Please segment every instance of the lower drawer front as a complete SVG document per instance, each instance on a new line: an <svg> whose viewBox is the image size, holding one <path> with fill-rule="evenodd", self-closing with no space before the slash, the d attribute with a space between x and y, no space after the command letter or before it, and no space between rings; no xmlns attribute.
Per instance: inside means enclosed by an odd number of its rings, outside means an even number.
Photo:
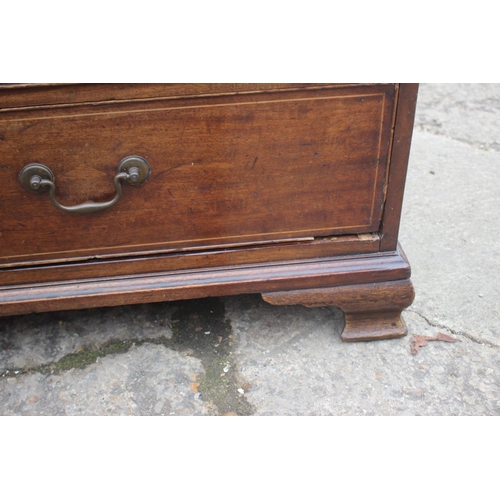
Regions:
<svg viewBox="0 0 500 500"><path fill-rule="evenodd" d="M234 245L343 234L358 234L376 231L380 224L394 104L395 87L391 85L249 95L54 108L0 113L0 192L1 230L0 267L58 260L88 259L97 256L128 255L204 247ZM115 191L113 180L120 160L131 155L141 156L150 164L152 172L148 181L139 186L123 185L123 198L114 206L100 212L84 214L65 213L52 206L47 193L29 193L20 184L19 173L27 163L41 163L52 169L56 184L56 198L63 205L70 206L90 200L101 202L113 198Z"/></svg>

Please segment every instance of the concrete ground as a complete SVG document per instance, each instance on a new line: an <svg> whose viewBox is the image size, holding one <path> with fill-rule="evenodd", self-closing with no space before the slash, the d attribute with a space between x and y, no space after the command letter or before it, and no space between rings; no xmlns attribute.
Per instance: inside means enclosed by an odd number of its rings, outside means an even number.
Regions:
<svg viewBox="0 0 500 500"><path fill-rule="evenodd" d="M254 295L32 315L0 319L0 415L488 415L500 415L500 239L498 235L500 211L500 84L423 84L420 91L400 235L400 241L411 263L416 302L403 314L410 332L404 339L353 344L340 341L343 316L338 309L270 306ZM435 337L440 331L458 342L431 341L414 355L410 347L415 334Z"/></svg>

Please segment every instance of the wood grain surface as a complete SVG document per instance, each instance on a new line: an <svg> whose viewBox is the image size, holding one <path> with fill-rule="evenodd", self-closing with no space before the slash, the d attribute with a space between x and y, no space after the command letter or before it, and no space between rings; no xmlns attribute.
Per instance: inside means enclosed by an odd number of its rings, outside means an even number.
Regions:
<svg viewBox="0 0 500 500"><path fill-rule="evenodd" d="M292 305L299 304L309 307L316 307L333 306L342 309L345 314L345 325L342 335L343 340L348 342L374 340L383 340L401 337L407 334L407 327L400 313L413 302L414 296L413 285L409 279L392 281L365 283L329 288L321 288L267 293L263 294L264 300L275 305Z"/></svg>
<svg viewBox="0 0 500 500"><path fill-rule="evenodd" d="M69 280L64 281L0 287L0 315L11 315L54 310L75 309L194 298L245 293L263 293L382 282L410 278L410 269L407 261L399 251L349 257L306 259L296 261L208 268L186 271L148 273L112 278Z"/></svg>
<svg viewBox="0 0 500 500"><path fill-rule="evenodd" d="M213 245L217 246L287 239L375 232L379 229L384 199L384 191L393 114L394 85L383 85L285 93L201 98L193 102L180 99L167 104L155 102L107 105L96 110L93 106L69 110L56 108L0 114L0 203L2 239L8 243L0 247L0 264L41 262L53 259L89 258ZM124 185L122 198L117 205L103 212L82 215L63 213L52 206L46 193L29 193L19 184L18 173L28 163L37 162L49 166L55 175L57 201L69 206L91 200L101 202L113 198L115 189L112 180L120 160L129 155L141 155L151 164L151 178L143 185L135 187Z"/></svg>
<svg viewBox="0 0 500 500"><path fill-rule="evenodd" d="M41 265L26 265L0 269L0 288L10 285L107 277L124 276L145 273L186 270L201 268L263 263L292 261L302 259L321 258L378 252L379 242L378 234L357 236L342 236L327 238L316 238L311 241L278 243L274 242L262 245L196 249L160 254L155 253L125 258L108 258L68 262L63 262Z"/></svg>
<svg viewBox="0 0 500 500"><path fill-rule="evenodd" d="M172 100L182 98L194 98L213 95L225 95L291 92L307 89L326 88L369 87L369 84L339 84L283 83L211 83L205 84L201 83L145 84L126 83L122 84L63 84L0 84L0 112L19 108L68 107L84 105L90 102L97 105L113 102L124 101Z"/></svg>
<svg viewBox="0 0 500 500"><path fill-rule="evenodd" d="M407 333L401 313L414 299L409 264L397 241L418 86L414 84L77 84L0 84L0 315L8 315L260 292L269 303L340 307L345 313L344 341L397 338ZM153 168L150 179L140 186L123 185L123 198L114 206L100 213L68 214L53 208L47 193L31 193L23 189L17 176L26 163L42 163L54 171L57 200L67 207L89 201L104 202L115 197L114 177L121 159L131 155L143 156Z"/></svg>
<svg viewBox="0 0 500 500"><path fill-rule="evenodd" d="M386 189L387 193L380 229L381 240L380 249L384 251L397 248L402 205L412 137L418 90L418 84L399 84L397 110L391 156Z"/></svg>

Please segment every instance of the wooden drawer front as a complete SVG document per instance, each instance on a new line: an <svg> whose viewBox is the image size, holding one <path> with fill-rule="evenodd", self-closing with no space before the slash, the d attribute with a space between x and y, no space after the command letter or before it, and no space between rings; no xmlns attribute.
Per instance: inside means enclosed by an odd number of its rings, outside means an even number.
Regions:
<svg viewBox="0 0 500 500"><path fill-rule="evenodd" d="M394 104L395 87L391 85L365 87L202 98L13 111L0 113L0 190L1 230L0 265L158 252L209 246L220 246L343 234L356 234L376 231L380 224ZM130 155L142 156L151 164L151 178L139 187L123 185L123 198L113 207L99 213L73 214L61 212L52 206L47 193L35 194L24 191L18 179L19 172L27 164L36 162L48 166L55 175L58 202L70 206L90 200L105 201L114 197L115 189L112 180L121 159Z"/></svg>

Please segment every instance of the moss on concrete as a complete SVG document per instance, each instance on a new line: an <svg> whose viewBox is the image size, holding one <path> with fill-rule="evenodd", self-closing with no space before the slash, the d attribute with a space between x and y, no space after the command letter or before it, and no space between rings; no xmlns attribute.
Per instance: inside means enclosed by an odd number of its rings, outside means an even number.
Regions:
<svg viewBox="0 0 500 500"><path fill-rule="evenodd" d="M245 396L238 391L241 387L239 374L232 358L232 347L233 343L231 323L225 319L225 313L223 301L218 298L207 298L203 299L176 302L176 310L172 316L170 325L173 332L173 347L180 350L189 349L202 362L205 372L200 378L198 389L205 401L215 405L211 414L235 413L239 415L253 415L254 409L247 400Z"/></svg>
<svg viewBox="0 0 500 500"><path fill-rule="evenodd" d="M170 324L173 334L172 338L161 337L157 338L143 338L139 340L117 340L107 342L98 347L80 349L74 353L68 354L56 361L28 369L9 369L0 373L0 377L14 377L30 373L55 374L73 369L82 369L94 363L100 358L114 354L125 353L134 345L139 346L146 343L160 345L199 358L204 368L204 373L199 377L197 389L203 399L210 409L211 414L225 414L250 415L254 413L254 409L246 399L237 369L232 356L233 337L231 324L225 317L224 302L218 298L207 298L198 300L180 301L172 303L174 310Z"/></svg>

